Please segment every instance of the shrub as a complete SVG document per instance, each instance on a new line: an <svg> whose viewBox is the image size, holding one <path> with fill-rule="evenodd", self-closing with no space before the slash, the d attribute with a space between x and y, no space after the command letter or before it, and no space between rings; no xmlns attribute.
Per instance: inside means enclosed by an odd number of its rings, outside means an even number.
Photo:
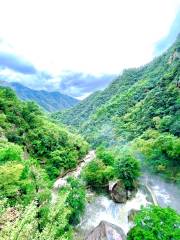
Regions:
<svg viewBox="0 0 180 240"><path fill-rule="evenodd" d="M176 213L174 209L168 208L162 208L158 206L152 206L143 209L136 215L135 220L135 227L132 228L128 234L128 240L168 240L172 239L175 240L179 240L180 238L180 215Z"/></svg>
<svg viewBox="0 0 180 240"><path fill-rule="evenodd" d="M105 165L108 166L108 165L113 166L113 165L115 161L115 157L111 151L109 150L104 149L106 148L100 147L98 149L97 147L96 154L97 158L102 160Z"/></svg>
<svg viewBox="0 0 180 240"><path fill-rule="evenodd" d="M82 174L83 177L87 184L94 188L101 187L105 187L112 178L113 180L114 174L113 167L109 166L108 167L101 161L103 160L96 159L92 161L85 167L85 168Z"/></svg>
<svg viewBox="0 0 180 240"><path fill-rule="evenodd" d="M0 164L5 163L9 161L15 161L20 162L21 160L22 154L22 150L20 146L13 144L8 144L2 148L0 148Z"/></svg>
<svg viewBox="0 0 180 240"><path fill-rule="evenodd" d="M116 161L115 166L115 170L117 178L122 180L123 181L125 186L127 190L131 190L135 187L135 183L138 178L140 175L140 165L138 160L136 160L133 156L124 154L125 155L120 156L118 160Z"/></svg>
<svg viewBox="0 0 180 240"><path fill-rule="evenodd" d="M80 181L74 178L70 178L68 179L69 187L68 189L69 193L67 197L66 202L71 211L69 219L69 223L74 225L79 223L81 215L83 214L85 207L86 199L85 188L80 182Z"/></svg>

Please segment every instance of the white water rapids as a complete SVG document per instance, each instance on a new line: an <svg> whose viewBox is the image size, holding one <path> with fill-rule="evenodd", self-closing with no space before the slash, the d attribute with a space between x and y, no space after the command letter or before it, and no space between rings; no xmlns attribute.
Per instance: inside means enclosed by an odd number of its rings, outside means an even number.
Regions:
<svg viewBox="0 0 180 240"><path fill-rule="evenodd" d="M85 213L80 223L77 228L77 239L84 239L84 236L100 223L103 219L107 221L121 227L126 234L132 226L132 222L128 222L128 214L131 209L139 210L143 206L151 205L154 199L160 207L165 207L169 206L179 212L180 212L180 206L179 202L180 198L180 189L175 185L171 183L165 181L159 177L151 175L145 174L141 179L142 184L148 184L148 188L151 190L146 191L143 188L138 191L136 195L133 199L128 201L124 204L119 204L112 201L108 196L104 195L97 195L93 194L92 199L87 205L86 208Z"/></svg>
<svg viewBox="0 0 180 240"><path fill-rule="evenodd" d="M121 227L124 231L126 234L132 225L133 224L128 222L128 212L132 209L140 210L141 206L145 206L148 204L150 204L147 200L145 195L144 195L142 191L138 191L135 198L126 202L125 204L120 204L116 203L107 196L105 195L95 195L90 203L87 204L86 208L85 213L80 224L78 225L77 230L77 235L82 237L83 238L89 232L94 228L103 220L107 221Z"/></svg>
<svg viewBox="0 0 180 240"><path fill-rule="evenodd" d="M132 223L128 223L128 214L131 209L139 210L142 206L146 206L155 202L163 207L170 206L180 213L180 206L179 202L180 198L180 189L175 185L169 182L165 182L162 178L152 175L145 173L141 179L142 185L146 185L146 191L142 186L139 190L136 195L133 199L128 201L124 204L119 204L114 202L106 195L98 195L92 192L88 192L88 197L89 201L86 206L85 212L81 220L80 224L76 227L77 233L75 239L82 239L95 227L103 220L107 221L121 227L126 234L132 226ZM67 178L70 176L79 177L81 171L84 166L95 158L95 151L90 151L88 155L82 160L76 170L74 170L66 174L64 177L57 179L54 185L52 193L52 202L56 201L58 189L66 184Z"/></svg>

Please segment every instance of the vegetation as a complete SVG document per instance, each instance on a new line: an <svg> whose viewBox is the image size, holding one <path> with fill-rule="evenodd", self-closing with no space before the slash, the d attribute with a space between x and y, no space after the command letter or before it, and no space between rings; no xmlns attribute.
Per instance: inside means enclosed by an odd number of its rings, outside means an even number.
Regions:
<svg viewBox="0 0 180 240"><path fill-rule="evenodd" d="M139 138L137 138L134 144L136 149L138 148L143 154L144 156L144 165L146 165L150 167L148 168L157 173L164 174L169 178L174 181L180 181L180 164L179 160L180 152L180 138L177 137L169 133L160 133L156 130L148 130Z"/></svg>
<svg viewBox="0 0 180 240"><path fill-rule="evenodd" d="M95 159L92 161L83 169L82 176L86 183L88 185L95 189L107 187L110 180L114 179L115 175L114 167L115 159L115 154L113 151L105 149L103 146L99 146L101 147L97 148L96 155L96 159Z"/></svg>
<svg viewBox="0 0 180 240"><path fill-rule="evenodd" d="M9 239L15 240L40 239L72 239L72 224L77 223L83 211L85 202L85 191L78 181L70 180L70 186L61 193L54 205L51 201L51 190L53 181L58 176L68 170L76 167L79 161L88 152L88 144L79 136L71 133L63 126L58 125L49 120L34 102L21 102L11 89L1 87L0 90L0 224L1 228L0 235L0 239L8 240Z"/></svg>
<svg viewBox="0 0 180 240"><path fill-rule="evenodd" d="M97 158L89 163L85 168L83 171L82 175L86 183L93 188L97 189L98 188L107 187L109 183L109 181L114 180L122 180L122 181L124 185L127 190L133 190L137 185L137 180L140 175L140 164L138 160L131 155L133 154L121 152L114 152L111 150L106 150L102 147L97 148Z"/></svg>
<svg viewBox="0 0 180 240"><path fill-rule="evenodd" d="M128 240L167 240L171 239L178 240L180 236L180 215L176 213L173 209L169 208L161 208L157 206L150 206L152 207L145 208L140 211L136 216L135 219L135 227L132 228L128 234Z"/></svg>
<svg viewBox="0 0 180 240"><path fill-rule="evenodd" d="M24 101L34 101L44 110L48 112L54 112L58 110L61 110L71 108L71 107L76 105L79 101L76 99L67 95L61 94L61 93L57 91L55 92L51 92L44 90L35 90L27 87L17 82L9 82L1 81L0 79L0 86L8 86L13 89L16 93L18 97Z"/></svg>
<svg viewBox="0 0 180 240"><path fill-rule="evenodd" d="M66 201L67 206L71 209L71 213L69 217L69 223L74 225L79 223L80 222L80 218L83 213L85 209L86 196L85 193L85 188L79 180L73 178L69 178L68 181L69 185L68 189L69 193L67 198Z"/></svg>
<svg viewBox="0 0 180 240"><path fill-rule="evenodd" d="M136 183L138 178L140 175L140 166L139 161L135 159L132 155L122 154L119 159L117 159L115 166L115 170L117 178L122 180L124 184L126 189L128 190L132 190L136 187L137 183Z"/></svg>
<svg viewBox="0 0 180 240"><path fill-rule="evenodd" d="M145 153L146 163L150 166L153 171L159 171L167 177L175 181L179 181L179 163L177 159L180 159L180 153L173 148L178 146L180 131L179 125L180 117L180 97L179 90L180 68L179 54L180 50L180 34L176 41L165 53L146 65L135 69L130 69L126 70L102 92L98 92L93 94L76 106L64 112L53 114L53 117L59 121L77 128L81 134L83 134L87 140L94 148L100 145L109 146L120 146L127 145L131 148L134 142L141 139L141 146L137 144L135 151ZM148 137L148 142L146 142L145 133L157 131L158 139ZM144 151L148 143L151 146L152 153ZM171 144L172 150L169 149ZM169 144L165 144L166 140Z"/></svg>
<svg viewBox="0 0 180 240"><path fill-rule="evenodd" d="M12 239L13 240L17 239L18 240L27 240L33 239L31 240L57 239L61 239L68 240L72 239L72 229L69 223L69 219L70 209L64 207L66 196L62 194L55 205L48 205L48 211L45 219L43 228L40 231L39 226L39 218L38 220L39 212L39 208L35 202L33 202L22 209L21 207L18 211L16 209L6 208L4 213L0 219L4 219L5 223L0 233L0 238L6 240ZM10 219L8 213L11 217L11 214L16 214L18 215L13 217L16 219ZM13 220L13 224L12 221Z"/></svg>
<svg viewBox="0 0 180 240"><path fill-rule="evenodd" d="M78 160L82 158L86 153L88 149L88 146L83 140L80 136L74 135L70 133L66 130L64 126L61 127L56 124L52 122L46 117L43 114L35 103L31 102L23 102L19 101L12 90L5 88L0 88L0 114L2 134L10 142L20 145L24 149L27 154L36 158L39 162L43 168L45 168L49 176L53 179L61 173L66 170L77 166Z"/></svg>
<svg viewBox="0 0 180 240"><path fill-rule="evenodd" d="M108 186L108 182L112 179L113 179L114 175L113 167L105 165L102 160L98 159L95 159L88 164L83 171L82 175L86 183L91 186L91 187L96 189L99 188Z"/></svg>

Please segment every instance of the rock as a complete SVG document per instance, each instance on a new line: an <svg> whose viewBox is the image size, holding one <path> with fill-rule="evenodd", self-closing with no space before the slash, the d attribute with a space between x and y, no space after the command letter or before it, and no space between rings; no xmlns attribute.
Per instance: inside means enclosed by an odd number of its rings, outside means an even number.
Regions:
<svg viewBox="0 0 180 240"><path fill-rule="evenodd" d="M110 180L109 185L108 187L110 192L111 192L113 188L117 182L118 181L111 181Z"/></svg>
<svg viewBox="0 0 180 240"><path fill-rule="evenodd" d="M114 184L113 188L112 186L111 196L114 201L118 203L125 203L127 200L128 199L127 192L126 190L123 182L119 180L116 184Z"/></svg>
<svg viewBox="0 0 180 240"><path fill-rule="evenodd" d="M117 182L110 182L109 186L109 190L111 194L112 199L116 202L119 203L124 203L128 200L133 198L133 196L134 198L137 192L138 186L136 182L134 184L134 189L131 191L130 191L126 189L124 184L122 180L118 180Z"/></svg>
<svg viewBox="0 0 180 240"><path fill-rule="evenodd" d="M128 200L133 198L133 196L134 198L137 192L137 188L136 188L131 191L127 191L127 198Z"/></svg>
<svg viewBox="0 0 180 240"><path fill-rule="evenodd" d="M89 235L84 239L87 240L125 240L126 238L126 237L122 229L119 227L115 225L105 221L101 221L99 225L90 232Z"/></svg>
<svg viewBox="0 0 180 240"><path fill-rule="evenodd" d="M138 210L134 209L131 209L128 213L128 220L129 222L133 222L136 214L137 214Z"/></svg>
<svg viewBox="0 0 180 240"><path fill-rule="evenodd" d="M168 61L168 64L172 64L174 62L172 61L179 60L180 58L180 51L178 51L178 48L170 57Z"/></svg>

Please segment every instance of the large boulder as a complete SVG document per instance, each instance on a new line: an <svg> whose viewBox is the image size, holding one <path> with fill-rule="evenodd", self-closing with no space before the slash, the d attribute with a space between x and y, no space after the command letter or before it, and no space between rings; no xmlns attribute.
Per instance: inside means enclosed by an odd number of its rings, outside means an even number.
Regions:
<svg viewBox="0 0 180 240"><path fill-rule="evenodd" d="M133 196L134 198L137 192L137 184L134 184L135 187L134 188L132 191L130 191L126 189L124 184L122 180L118 180L117 182L113 183L113 186L111 183L111 186L109 188L111 195L111 196L113 200L114 201L118 203L124 203L128 200L133 198Z"/></svg>
<svg viewBox="0 0 180 240"><path fill-rule="evenodd" d="M112 188L111 192L111 196L114 201L118 203L125 203L127 200L127 191L126 191L124 183L121 181L117 181L119 182L116 182Z"/></svg>
<svg viewBox="0 0 180 240"><path fill-rule="evenodd" d="M115 225L105 221L101 221L99 225L90 232L88 236L87 236L85 240L125 240L126 238L126 237L122 229L119 227Z"/></svg>

